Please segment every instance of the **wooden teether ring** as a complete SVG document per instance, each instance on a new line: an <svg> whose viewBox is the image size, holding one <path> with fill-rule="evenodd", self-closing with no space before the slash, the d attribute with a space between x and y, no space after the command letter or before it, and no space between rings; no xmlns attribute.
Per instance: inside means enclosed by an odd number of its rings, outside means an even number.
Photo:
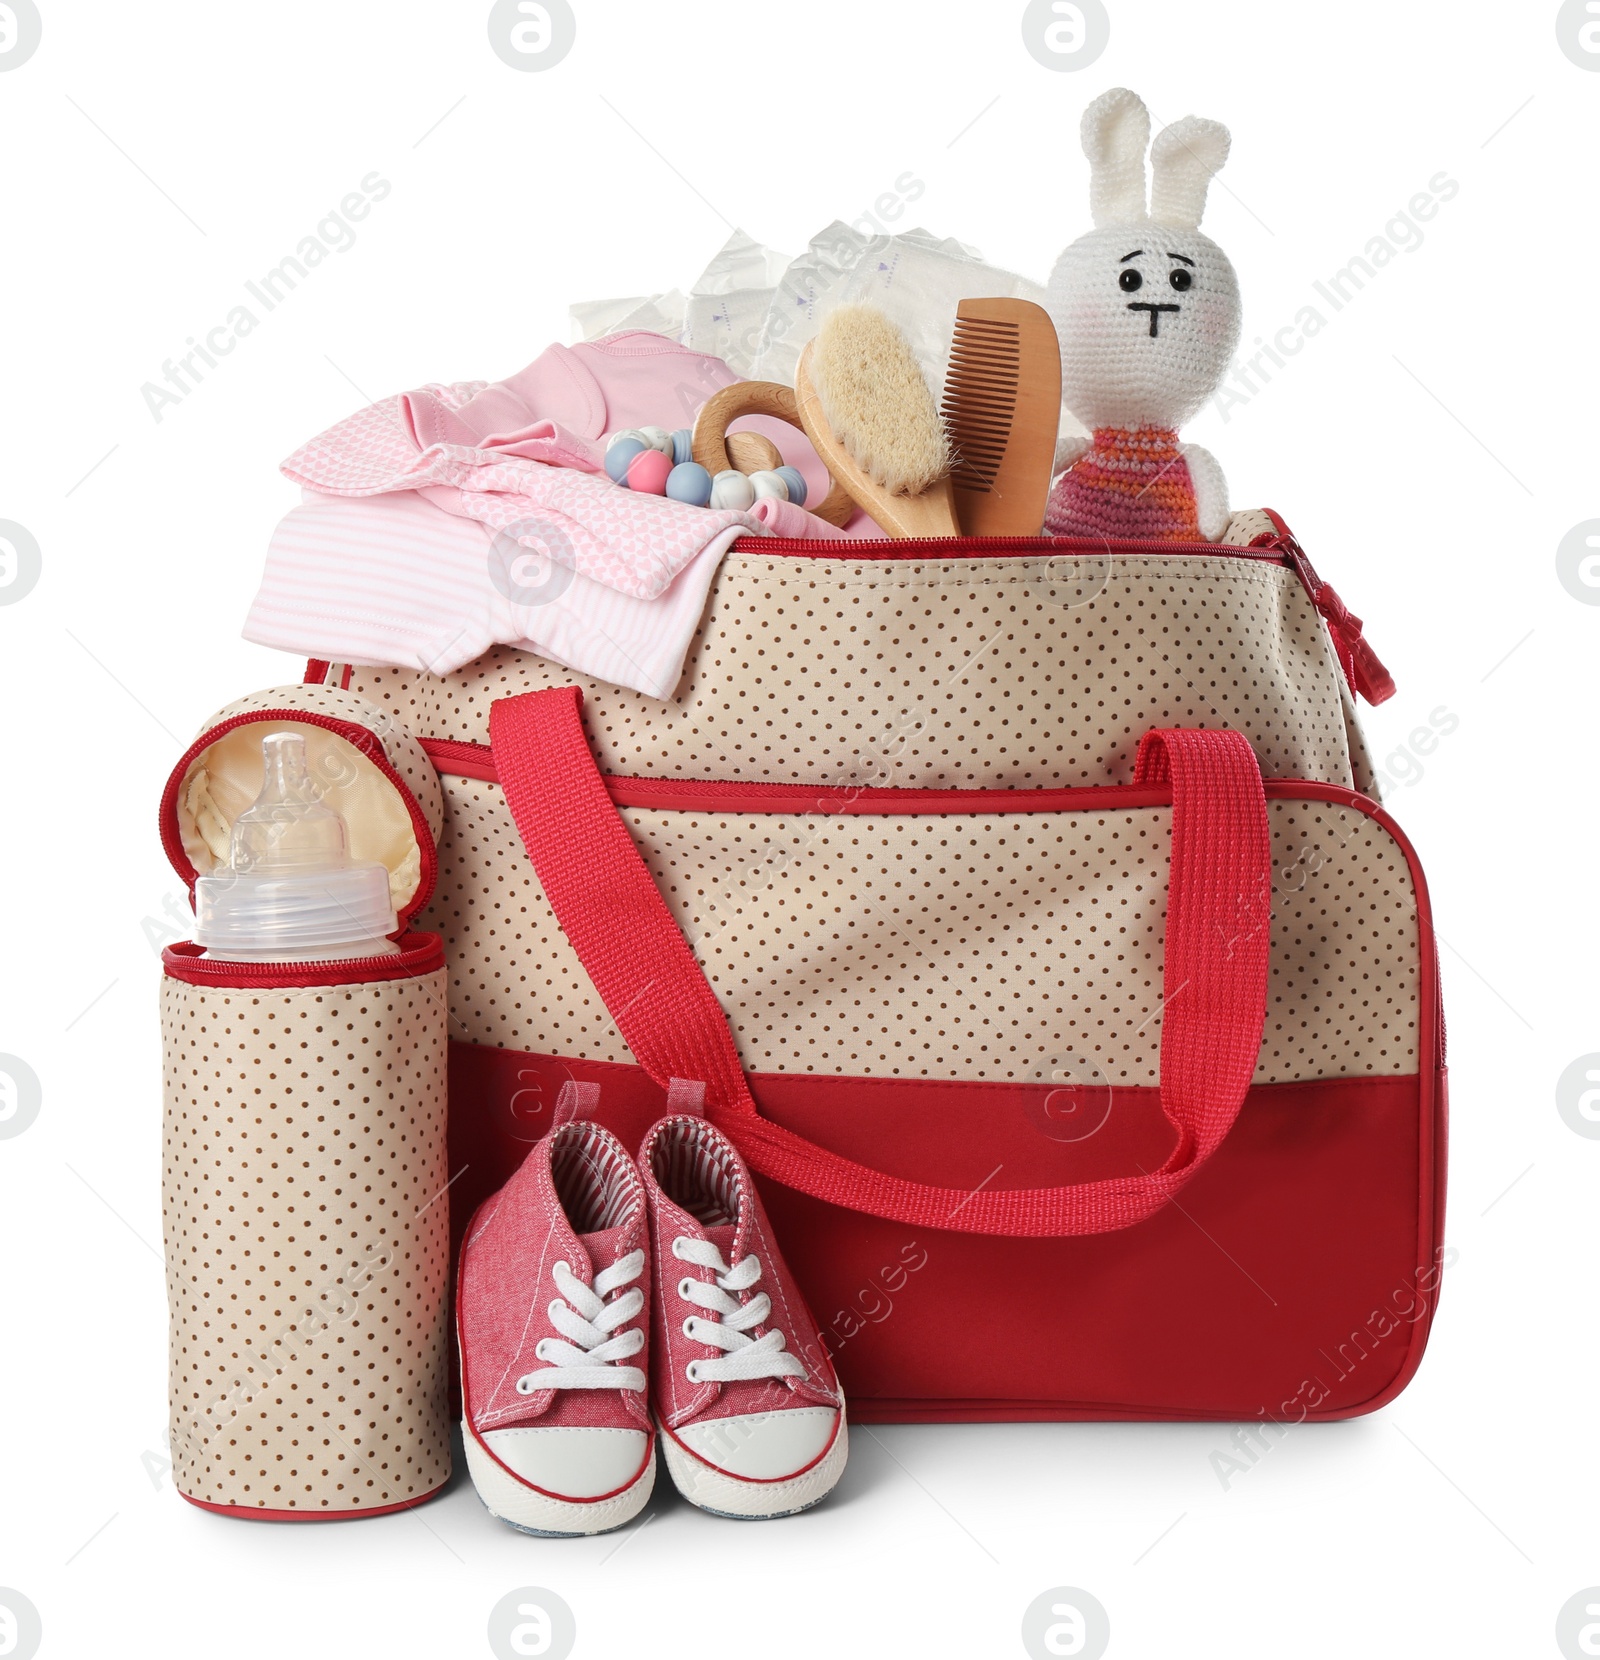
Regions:
<svg viewBox="0 0 1600 1660"><path fill-rule="evenodd" d="M725 445L731 466L741 472L748 474L762 470L775 470L784 464L782 455L775 443L755 431L739 431L725 434Z"/></svg>
<svg viewBox="0 0 1600 1660"><path fill-rule="evenodd" d="M776 418L804 432L793 390L778 383L759 381L740 381L718 391L701 408L693 427L692 458L714 476L734 465L729 456L727 428L736 420L753 414ZM842 526L856 513L856 502L830 474L830 491L821 504L807 509L831 525Z"/></svg>

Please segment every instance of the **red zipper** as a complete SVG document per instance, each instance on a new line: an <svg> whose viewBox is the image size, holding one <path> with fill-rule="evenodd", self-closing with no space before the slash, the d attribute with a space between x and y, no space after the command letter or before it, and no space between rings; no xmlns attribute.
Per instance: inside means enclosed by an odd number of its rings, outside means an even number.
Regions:
<svg viewBox="0 0 1600 1660"><path fill-rule="evenodd" d="M418 932L399 936L399 953L370 957L299 962L238 961L205 957L201 946L186 940L163 949L162 958L168 977L188 984L236 989L281 989L341 986L413 978L441 969L445 962L442 939L438 934Z"/></svg>
<svg viewBox="0 0 1600 1660"><path fill-rule="evenodd" d="M647 810L779 815L948 815L1119 811L1171 803L1171 784L993 788L802 785L748 780L675 779L644 775L602 775L602 780L614 806ZM469 741L421 739L420 744L440 772L490 783L499 783L492 746ZM1289 778L1262 780L1267 798L1317 800L1373 812L1377 805L1364 795L1337 784Z"/></svg>
<svg viewBox="0 0 1600 1660"><path fill-rule="evenodd" d="M423 738L418 740L438 772L485 782L498 783L498 776L489 745L470 741L444 740Z"/></svg>
<svg viewBox="0 0 1600 1660"><path fill-rule="evenodd" d="M1294 569L1311 601L1327 624L1335 653L1350 689L1375 707L1394 695L1396 688L1394 680L1363 635L1363 619L1351 613L1335 590L1318 576L1307 555L1279 516L1269 511L1278 532L1267 545L1279 550Z"/></svg>
<svg viewBox="0 0 1600 1660"><path fill-rule="evenodd" d="M1292 565L1286 549L1278 545L1284 538L1246 547L1226 544L1133 539L1110 542L1084 538L1034 537L986 537L822 540L772 537L742 537L732 546L735 553L842 559L898 560L1053 554L1125 556L1176 555L1240 558Z"/></svg>
<svg viewBox="0 0 1600 1660"><path fill-rule="evenodd" d="M788 785L753 781L677 780L656 777L606 775L602 779L615 806L648 810L792 816L877 815L887 816L1012 815L1090 812L1115 812L1172 804L1171 783L1087 786L995 788ZM1268 799L1317 800L1371 813L1377 804L1342 785L1297 779L1264 779L1263 788Z"/></svg>

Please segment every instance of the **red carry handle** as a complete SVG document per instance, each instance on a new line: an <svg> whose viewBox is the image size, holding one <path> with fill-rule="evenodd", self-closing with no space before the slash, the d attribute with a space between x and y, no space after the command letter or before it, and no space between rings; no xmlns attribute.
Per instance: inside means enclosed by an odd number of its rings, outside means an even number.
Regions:
<svg viewBox="0 0 1600 1660"><path fill-rule="evenodd" d="M1173 801L1160 1054L1160 1101L1178 1136L1170 1157L1154 1172L1050 1188L964 1191L905 1180L843 1158L759 1116L727 1018L604 786L582 727L580 689L569 686L498 700L490 712L491 739L499 780L551 907L638 1063L664 1089L672 1078L704 1079L706 1114L733 1139L752 1169L789 1187L837 1205L919 1227L994 1235L1063 1237L1108 1232L1134 1224L1156 1213L1213 1154L1236 1119L1257 1063L1265 1017L1271 890L1270 835L1259 769L1247 740L1232 731L1164 730L1148 733L1138 751L1135 783L1172 786Z"/></svg>

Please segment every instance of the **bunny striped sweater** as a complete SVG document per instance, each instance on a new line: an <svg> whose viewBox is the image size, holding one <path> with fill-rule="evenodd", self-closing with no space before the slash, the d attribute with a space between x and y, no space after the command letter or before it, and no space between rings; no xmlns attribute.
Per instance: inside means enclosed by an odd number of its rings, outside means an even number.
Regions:
<svg viewBox="0 0 1600 1660"><path fill-rule="evenodd" d="M1193 482L1175 430L1152 426L1132 429L1103 428L1095 430L1090 446L1073 466L1055 481L1048 500L1044 529L1048 535L1115 539L1201 541Z"/></svg>

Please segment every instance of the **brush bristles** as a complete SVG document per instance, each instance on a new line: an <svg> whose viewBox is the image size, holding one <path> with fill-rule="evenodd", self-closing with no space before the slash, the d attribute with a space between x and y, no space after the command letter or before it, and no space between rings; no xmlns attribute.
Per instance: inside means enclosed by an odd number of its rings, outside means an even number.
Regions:
<svg viewBox="0 0 1600 1660"><path fill-rule="evenodd" d="M854 303L837 308L824 319L812 349L811 375L823 413L838 441L862 470L892 495L918 496L950 471L949 445L929 388L902 332L878 308Z"/></svg>

